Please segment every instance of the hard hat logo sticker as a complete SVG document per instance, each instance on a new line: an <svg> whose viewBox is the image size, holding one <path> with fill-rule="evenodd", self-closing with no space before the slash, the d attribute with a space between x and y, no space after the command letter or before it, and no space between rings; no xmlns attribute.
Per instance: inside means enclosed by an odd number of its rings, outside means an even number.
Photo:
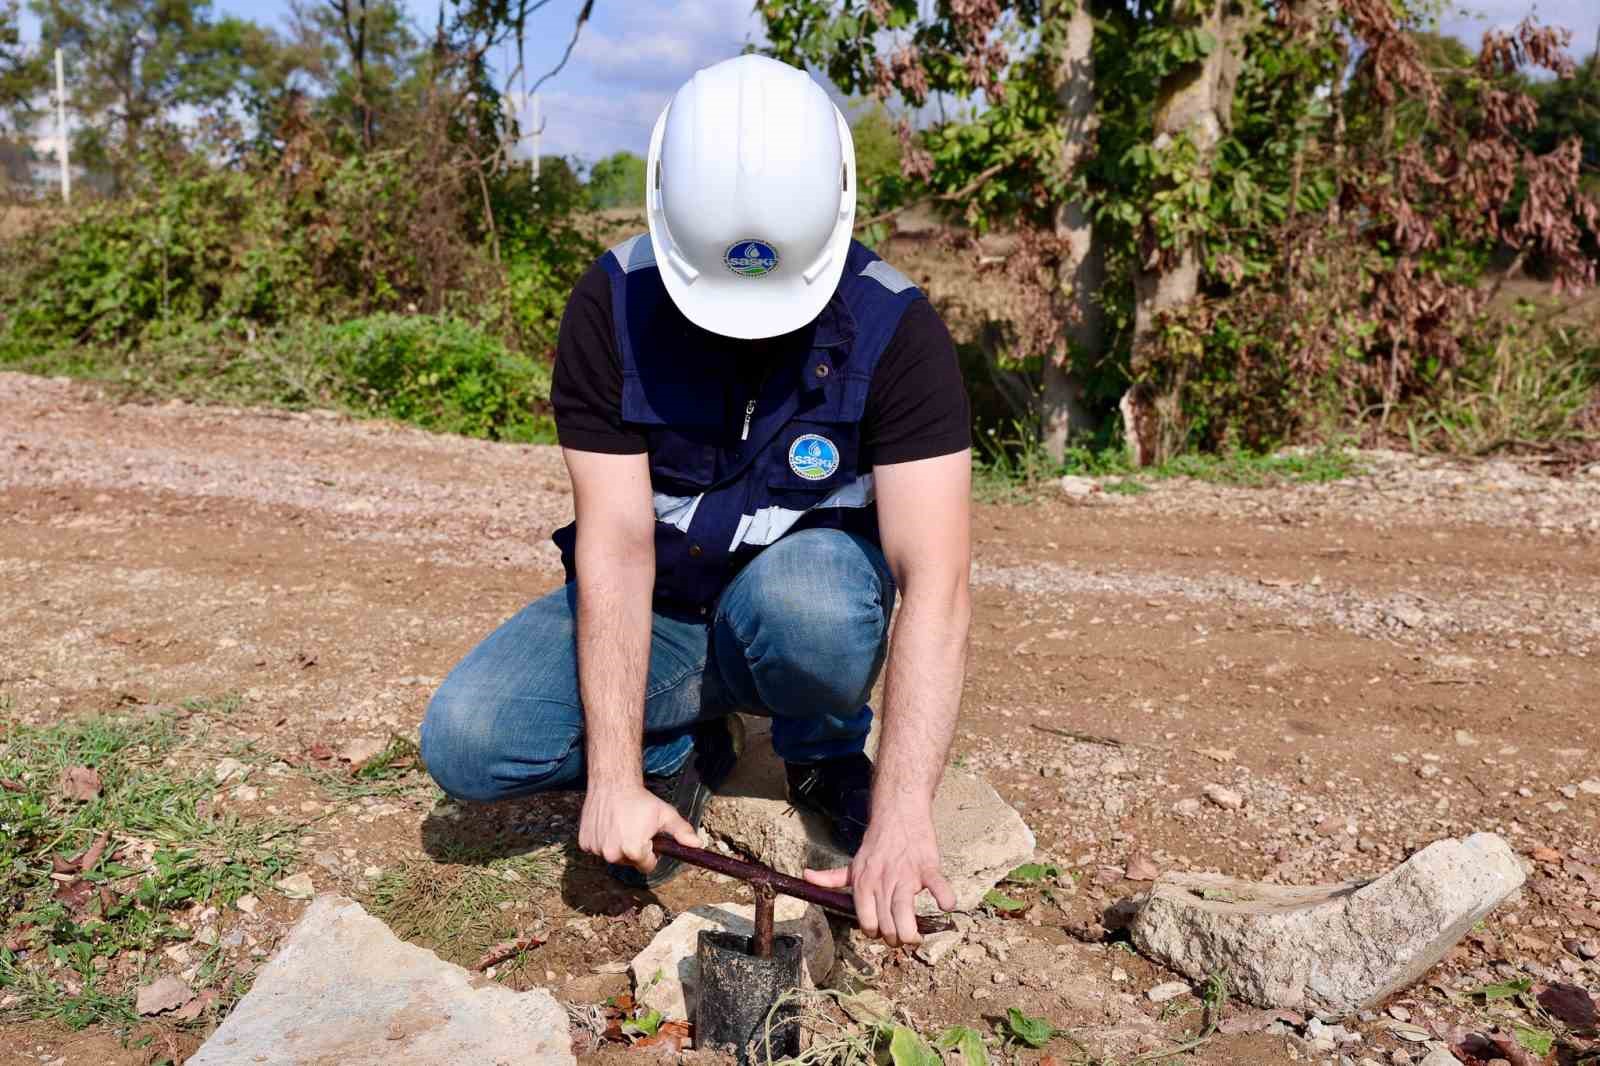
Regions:
<svg viewBox="0 0 1600 1066"><path fill-rule="evenodd" d="M737 242L730 247L724 256L724 262L731 271L740 276L753 278L765 276L775 270L779 261L778 253L771 245L759 240L749 239Z"/></svg>
<svg viewBox="0 0 1600 1066"><path fill-rule="evenodd" d="M830 477L838 468L840 461L838 449L829 439L815 434L806 434L797 438L789 448L788 461L792 471L798 476L809 481L819 481Z"/></svg>

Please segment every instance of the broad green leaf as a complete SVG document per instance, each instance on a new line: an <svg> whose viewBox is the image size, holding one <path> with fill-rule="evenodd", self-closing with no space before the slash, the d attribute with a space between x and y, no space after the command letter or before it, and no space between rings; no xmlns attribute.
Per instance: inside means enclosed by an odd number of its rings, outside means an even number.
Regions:
<svg viewBox="0 0 1600 1066"><path fill-rule="evenodd" d="M622 1023L621 1028L624 1034L651 1037L656 1035L664 1019L661 1013L657 1010L652 1009L647 1012Z"/></svg>
<svg viewBox="0 0 1600 1066"><path fill-rule="evenodd" d="M1013 883L1030 884L1035 884L1046 880L1059 878L1062 872L1060 867L1052 863L1036 863L1030 862L1018 866L1007 875L1006 880Z"/></svg>
<svg viewBox="0 0 1600 1066"><path fill-rule="evenodd" d="M1523 1047L1542 1058L1550 1054L1555 1042L1555 1038L1553 1033L1543 1030L1517 1026L1514 1030L1514 1035L1517 1042Z"/></svg>
<svg viewBox="0 0 1600 1066"><path fill-rule="evenodd" d="M965 1026L954 1026L944 1031L935 1042L935 1046L941 1050L959 1050L965 1066L988 1066L989 1061L982 1034L973 1028Z"/></svg>
<svg viewBox="0 0 1600 1066"><path fill-rule="evenodd" d="M1032 1048L1042 1048L1059 1032L1047 1019L1028 1016L1015 1007L1007 1009L1006 1016L1001 1026L1008 1041L1021 1043Z"/></svg>
<svg viewBox="0 0 1600 1066"><path fill-rule="evenodd" d="M1510 999L1531 991L1532 985L1532 979L1525 978L1504 982L1484 985L1470 991L1468 995L1482 995L1488 1003L1503 999Z"/></svg>
<svg viewBox="0 0 1600 1066"><path fill-rule="evenodd" d="M892 1032L889 1051L893 1066L942 1066L941 1058L916 1032L904 1026L896 1025Z"/></svg>
<svg viewBox="0 0 1600 1066"><path fill-rule="evenodd" d="M1025 909L1028 905L1023 901L1019 900L992 889L986 893L983 899L983 903L996 911L1011 912Z"/></svg>

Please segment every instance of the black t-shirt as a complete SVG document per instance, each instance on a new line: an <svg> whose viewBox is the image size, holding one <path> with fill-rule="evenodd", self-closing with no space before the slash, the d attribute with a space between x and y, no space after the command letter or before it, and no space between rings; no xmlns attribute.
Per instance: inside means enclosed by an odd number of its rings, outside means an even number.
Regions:
<svg viewBox="0 0 1600 1066"><path fill-rule="evenodd" d="M863 457L866 466L907 462L963 451L971 445L970 412L954 344L941 318L925 298L916 299L906 310L890 343L882 354L871 381L862 426ZM570 297L560 329L551 395L560 445L577 450L616 454L638 454L648 451L644 432L621 422L623 376L612 311L610 283L605 269L597 263L584 274ZM759 377L766 366L756 341L756 356L749 364L752 376Z"/></svg>

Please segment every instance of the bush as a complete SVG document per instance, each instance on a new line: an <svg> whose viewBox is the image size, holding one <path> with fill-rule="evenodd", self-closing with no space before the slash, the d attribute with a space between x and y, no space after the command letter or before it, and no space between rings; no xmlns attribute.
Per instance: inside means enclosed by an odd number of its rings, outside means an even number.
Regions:
<svg viewBox="0 0 1600 1066"><path fill-rule="evenodd" d="M499 341L464 322L452 318L380 314L326 328L318 340L333 369L341 403L357 412L392 418L436 431L523 442L552 440L551 423L543 412L549 400L550 374L545 365L512 353Z"/></svg>

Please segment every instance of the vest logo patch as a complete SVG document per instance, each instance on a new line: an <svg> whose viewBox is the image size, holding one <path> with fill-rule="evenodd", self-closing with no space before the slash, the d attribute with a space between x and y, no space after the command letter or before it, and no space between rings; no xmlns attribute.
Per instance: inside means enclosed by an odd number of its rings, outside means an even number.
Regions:
<svg viewBox="0 0 1600 1066"><path fill-rule="evenodd" d="M737 242L728 249L724 256L724 261L730 271L742 277L757 278L772 273L776 268L780 259L776 249L769 244L759 240L749 239Z"/></svg>
<svg viewBox="0 0 1600 1066"><path fill-rule="evenodd" d="M798 476L809 481L821 481L833 475L838 468L840 461L838 448L826 438L815 434L805 434L796 439L789 449L788 460L791 470Z"/></svg>

